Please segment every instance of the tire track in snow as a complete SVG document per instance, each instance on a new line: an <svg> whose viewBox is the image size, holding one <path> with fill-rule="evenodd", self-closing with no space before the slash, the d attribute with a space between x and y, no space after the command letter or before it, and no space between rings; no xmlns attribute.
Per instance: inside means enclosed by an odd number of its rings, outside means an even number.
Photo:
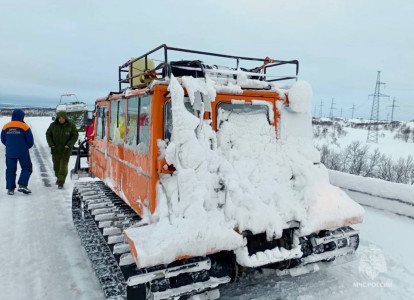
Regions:
<svg viewBox="0 0 414 300"><path fill-rule="evenodd" d="M36 144L34 144L33 151L35 155L36 160L37 160L40 171L40 175L42 178L43 183L45 187L50 187L52 186L49 179L50 178L48 172L46 164L45 164L41 154Z"/></svg>

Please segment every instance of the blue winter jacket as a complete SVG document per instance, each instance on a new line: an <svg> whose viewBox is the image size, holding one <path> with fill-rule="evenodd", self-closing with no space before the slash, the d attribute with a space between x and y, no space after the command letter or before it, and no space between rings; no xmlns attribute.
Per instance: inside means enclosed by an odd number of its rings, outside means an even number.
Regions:
<svg viewBox="0 0 414 300"><path fill-rule="evenodd" d="M30 128L24 121L24 112L18 109L13 111L12 116L12 121L6 124L3 128L1 132L1 141L6 147L6 158L18 158L30 156L29 149L33 146L34 142L32 133Z"/></svg>

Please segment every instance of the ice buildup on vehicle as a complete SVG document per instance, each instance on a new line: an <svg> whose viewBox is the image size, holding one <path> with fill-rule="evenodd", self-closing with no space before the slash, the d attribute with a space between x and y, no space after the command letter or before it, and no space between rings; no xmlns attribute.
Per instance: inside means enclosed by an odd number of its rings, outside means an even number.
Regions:
<svg viewBox="0 0 414 300"><path fill-rule="evenodd" d="M268 240L281 237L284 229L289 227L290 222L295 221L300 224L300 234L307 234L324 229L340 227L348 220L350 224L363 216L363 209L337 188L330 185L325 168L319 164L319 155L311 141L311 118L309 113L311 86L303 81L295 83L289 91L289 109L283 101L273 103L254 99L251 105L245 107L241 101L231 101L235 105L243 105L239 110L217 109L217 132L213 131L209 120L201 120L186 108L183 88L173 75L169 84L172 104L173 125L172 138L165 150L166 162L177 169L172 175L161 175L157 195L159 220L151 225L126 230L128 237L133 240L137 250L140 266L149 266L160 263L170 263L177 257L186 255L192 256L224 250L238 249L239 259L249 265L258 265L268 259L268 263L297 256L302 252L296 247L292 252L275 249L273 254L259 258L248 258L243 249L246 242L240 233L247 231L253 234L266 233ZM182 81L188 93L193 108L204 107L214 100L215 93L208 90L212 87L202 79L183 77ZM277 140L274 122L274 108L280 113L279 128L281 137Z"/></svg>

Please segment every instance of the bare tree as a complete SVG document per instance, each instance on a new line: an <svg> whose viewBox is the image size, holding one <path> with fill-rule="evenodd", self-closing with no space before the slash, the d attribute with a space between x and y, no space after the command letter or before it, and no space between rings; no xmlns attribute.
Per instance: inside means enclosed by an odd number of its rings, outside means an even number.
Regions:
<svg viewBox="0 0 414 300"><path fill-rule="evenodd" d="M368 160L367 164L366 164L363 176L370 177L376 177L377 175L377 169L381 159L381 155L378 148L376 148L373 153L370 154Z"/></svg>
<svg viewBox="0 0 414 300"><path fill-rule="evenodd" d="M402 136L404 141L407 142L408 142L408 140L411 134L411 130L408 126L406 127L402 130Z"/></svg>
<svg viewBox="0 0 414 300"><path fill-rule="evenodd" d="M328 133L328 128L327 127L323 127L322 133L322 137L325 138L326 138L326 137Z"/></svg>
<svg viewBox="0 0 414 300"><path fill-rule="evenodd" d="M349 173L352 174L359 175L364 171L367 160L368 153L369 147L365 145L363 147L360 141L355 141L353 142L347 146L345 150L346 155L345 156L349 158L349 164L347 164L347 168Z"/></svg>
<svg viewBox="0 0 414 300"><path fill-rule="evenodd" d="M368 146L363 144L359 141L354 141L344 149L341 151L337 152L330 148L329 145L325 144L319 149L321 156L321 161L328 169L335 170L352 174L383 179L383 180L407 184L414 184L414 157L410 155L406 158L399 158L395 163L390 156L382 155L377 147L371 154Z"/></svg>
<svg viewBox="0 0 414 300"><path fill-rule="evenodd" d="M329 169L342 171L341 169L340 158L340 154L330 149L329 149L328 145L324 144L321 148L320 150L321 156L321 162Z"/></svg>
<svg viewBox="0 0 414 300"><path fill-rule="evenodd" d="M381 179L388 181L393 181L393 174L392 165L393 165L391 157L383 155L382 154L381 158L378 171L378 177Z"/></svg>
<svg viewBox="0 0 414 300"><path fill-rule="evenodd" d="M393 165L394 179L395 182L399 183L403 183L407 184L411 183L411 174L414 169L414 160L412 156L411 155L406 158L407 159L401 158L399 158L397 162Z"/></svg>
<svg viewBox="0 0 414 300"><path fill-rule="evenodd" d="M315 125L313 132L314 138L320 138L321 134L321 128L318 124L316 127Z"/></svg>

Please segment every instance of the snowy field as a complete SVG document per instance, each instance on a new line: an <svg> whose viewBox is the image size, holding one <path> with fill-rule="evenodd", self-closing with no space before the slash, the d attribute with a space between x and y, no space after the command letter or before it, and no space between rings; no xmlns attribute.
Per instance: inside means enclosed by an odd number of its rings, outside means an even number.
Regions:
<svg viewBox="0 0 414 300"><path fill-rule="evenodd" d="M51 121L50 117L26 118L27 123L32 127L36 146L31 151L33 166L33 173L29 186L34 191L32 195L17 194L13 196L7 196L5 188L4 146L0 146L0 268L1 299L103 299L103 294L84 250L72 224L71 211L71 201L72 183L68 180L63 190L58 190L54 182L50 152L45 139L45 132ZM297 277L277 277L275 271L269 270L247 272L238 282L221 288L222 299L407 299L411 299L414 294L414 266L412 233L414 232L414 219L400 216L389 212L367 207L364 223L359 226L361 242L355 261L318 272ZM0 120L1 127L10 119L3 116ZM347 138L351 137L355 129L347 128L348 132ZM374 272L367 276L367 271L371 268ZM366 261L370 254L375 260ZM398 146L399 152L404 153L403 147ZM75 164L72 157L69 165ZM406 155L414 153L407 150ZM375 200L369 200L375 204Z"/></svg>
<svg viewBox="0 0 414 300"><path fill-rule="evenodd" d="M391 131L379 131L378 144L367 143L372 150L379 148L381 153L392 156L393 158L406 157L409 155L414 155L414 142L407 142L407 143L400 139L394 139ZM345 147L350 144L355 140L357 140L365 143L367 138L367 129L352 128L348 127L344 129L349 133L344 137L339 139L339 143L341 144L341 148Z"/></svg>
<svg viewBox="0 0 414 300"><path fill-rule="evenodd" d="M390 155L394 159L398 159L400 156L405 158L410 155L413 156L414 154L414 144L412 141L406 142L400 139L393 139L396 132L392 132L388 130L379 130L378 139L378 143L367 143L367 138L368 130L360 128L343 127L347 134L338 138L336 148L343 149L354 141L358 141L362 142L362 145L368 145L373 152L377 148L379 149L381 154ZM321 146L327 143L331 147L335 147L335 145L331 143L331 137L326 137L328 138L314 139L315 144ZM410 124L414 124L412 121Z"/></svg>

